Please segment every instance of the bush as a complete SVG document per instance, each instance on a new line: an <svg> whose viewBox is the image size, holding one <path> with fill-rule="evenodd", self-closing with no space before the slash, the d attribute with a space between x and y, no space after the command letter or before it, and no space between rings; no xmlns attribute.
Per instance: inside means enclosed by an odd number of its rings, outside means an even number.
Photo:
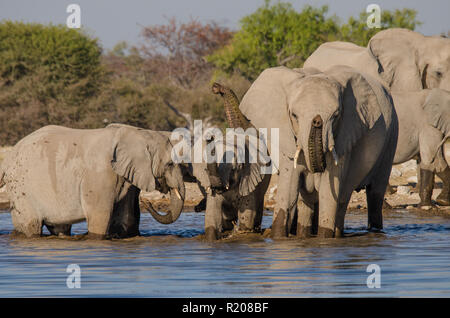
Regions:
<svg viewBox="0 0 450 318"><path fill-rule="evenodd" d="M107 78L100 61L102 51L96 39L92 39L78 30L70 29L64 26L29 24L7 21L0 24L0 144L13 144L29 133L47 124L74 125L88 114L87 103L88 99L96 95Z"/></svg>

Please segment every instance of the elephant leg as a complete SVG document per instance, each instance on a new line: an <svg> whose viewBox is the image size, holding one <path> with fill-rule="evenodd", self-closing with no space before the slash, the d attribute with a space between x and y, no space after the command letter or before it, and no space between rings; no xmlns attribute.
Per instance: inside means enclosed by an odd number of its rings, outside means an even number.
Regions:
<svg viewBox="0 0 450 318"><path fill-rule="evenodd" d="M384 193L386 193L375 186L369 185L366 188L366 195L368 210L368 231L380 231L383 227L383 222L382 211L384 199Z"/></svg>
<svg viewBox="0 0 450 318"><path fill-rule="evenodd" d="M297 214L297 232L296 234L298 238L304 238L311 237L317 230L317 224L313 223L317 222L318 212L318 203L307 203L300 199L297 206L298 213Z"/></svg>
<svg viewBox="0 0 450 318"><path fill-rule="evenodd" d="M29 214L22 213L15 208L12 208L10 212L14 229L14 233L22 234L28 237L42 236L42 231L43 223L40 219L34 216L30 216Z"/></svg>
<svg viewBox="0 0 450 318"><path fill-rule="evenodd" d="M262 211L257 211L257 206L255 198L255 193L251 193L251 194L245 197L241 198L239 206L238 214L239 222L239 228L238 226L239 231L260 231L261 222L262 218Z"/></svg>
<svg viewBox="0 0 450 318"><path fill-rule="evenodd" d="M420 172L420 189L419 193L420 199L421 200L419 206L432 206L432 200L431 202L433 188L434 186L434 174L433 172L429 170L421 169Z"/></svg>
<svg viewBox="0 0 450 318"><path fill-rule="evenodd" d="M51 235L55 235L57 236L61 235L70 236L71 234L71 230L72 224L68 224L52 225L45 224L46 228L47 228Z"/></svg>
<svg viewBox="0 0 450 318"><path fill-rule="evenodd" d="M140 219L139 196L140 190L132 185L128 190L126 195L120 200L114 204L113 213L112 219L111 219L107 234L109 237L120 238L131 237L140 235L139 228Z"/></svg>
<svg viewBox="0 0 450 318"><path fill-rule="evenodd" d="M241 199L239 203L239 230L261 232L261 227L264 208L264 196L266 192L269 185L271 176L269 175L265 175L262 182L258 185L254 192L246 197Z"/></svg>
<svg viewBox="0 0 450 318"><path fill-rule="evenodd" d="M328 188L322 183L320 187L319 196L319 211L318 228L318 232L317 236L321 238L331 238L335 237L336 222L336 218L338 209L338 202L334 197L332 191Z"/></svg>
<svg viewBox="0 0 450 318"><path fill-rule="evenodd" d="M436 198L436 202L440 205L445 206L449 206L450 204L450 168L448 167L442 172L436 174L441 178L443 186L442 190L438 197Z"/></svg>
<svg viewBox="0 0 450 318"><path fill-rule="evenodd" d="M217 194L207 195L207 201L205 215L205 234L206 240L210 241L214 241L220 238L220 234L223 230L222 221L222 208L224 200L223 195Z"/></svg>
<svg viewBox="0 0 450 318"><path fill-rule="evenodd" d="M238 205L234 200L224 196L224 200L222 206L222 219L221 223L222 227L222 231L226 231L233 230L238 222L238 209L237 207Z"/></svg>
<svg viewBox="0 0 450 318"><path fill-rule="evenodd" d="M421 161L417 160L417 165L416 169L417 173L416 172L417 177L417 181L416 185L412 188L411 192L416 193L420 192L420 183L421 185L420 174L421 169L420 166L420 162Z"/></svg>
<svg viewBox="0 0 450 318"><path fill-rule="evenodd" d="M290 223L293 219L297 203L298 193L299 173L298 169L294 171L293 162L285 158L280 164L280 172L278 180L278 187L276 199L276 203L273 217L271 234L272 238L287 237L290 231Z"/></svg>

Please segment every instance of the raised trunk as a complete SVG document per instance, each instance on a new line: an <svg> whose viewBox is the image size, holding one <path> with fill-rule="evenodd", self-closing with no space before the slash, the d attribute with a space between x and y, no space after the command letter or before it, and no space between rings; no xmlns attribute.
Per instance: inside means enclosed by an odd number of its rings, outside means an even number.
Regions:
<svg viewBox="0 0 450 318"><path fill-rule="evenodd" d="M218 83L214 83L212 87L213 94L220 94L224 100L224 104L225 112L228 124L232 128L242 128L245 130L252 126L242 113L239 108L239 100L233 91L229 88L225 87Z"/></svg>
<svg viewBox="0 0 450 318"><path fill-rule="evenodd" d="M322 127L323 123L321 118L318 114L313 120L311 126L310 132L308 140L308 148L311 172L315 173L319 173L324 171L326 166L325 157L323 149Z"/></svg>
<svg viewBox="0 0 450 318"><path fill-rule="evenodd" d="M178 219L181 214L184 202L184 193L180 194L178 190L174 188L171 188L170 193L170 203L169 212L165 214L161 214L156 211L153 207L149 201L144 201L143 204L144 206L149 212L159 223L166 224L170 224L174 222Z"/></svg>

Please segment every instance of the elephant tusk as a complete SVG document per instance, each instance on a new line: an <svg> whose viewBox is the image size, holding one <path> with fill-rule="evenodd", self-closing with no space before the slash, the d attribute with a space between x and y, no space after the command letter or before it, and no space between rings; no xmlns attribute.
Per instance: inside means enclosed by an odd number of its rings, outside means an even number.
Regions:
<svg viewBox="0 0 450 318"><path fill-rule="evenodd" d="M229 185L226 185L225 189L226 187L226 190L229 190Z"/></svg>
<svg viewBox="0 0 450 318"><path fill-rule="evenodd" d="M332 153L335 165L337 166L338 164L338 157L336 152L335 147L332 147L330 150Z"/></svg>
<svg viewBox="0 0 450 318"><path fill-rule="evenodd" d="M294 169L298 168L297 167L297 161L301 150L300 147L298 147L295 154L294 159Z"/></svg>
<svg viewBox="0 0 450 318"><path fill-rule="evenodd" d="M178 190L178 189L175 188L174 190L176 195L177 195L178 199L182 200L181 196Z"/></svg>
<svg viewBox="0 0 450 318"><path fill-rule="evenodd" d="M209 185L206 190L207 195L208 194L212 194L211 188Z"/></svg>

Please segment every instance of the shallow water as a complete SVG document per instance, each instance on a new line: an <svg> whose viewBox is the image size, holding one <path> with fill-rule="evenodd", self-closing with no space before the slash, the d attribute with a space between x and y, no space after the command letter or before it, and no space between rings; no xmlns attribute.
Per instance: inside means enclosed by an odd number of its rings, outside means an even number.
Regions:
<svg viewBox="0 0 450 318"><path fill-rule="evenodd" d="M421 217L407 210L388 213L385 217L385 233L365 233L366 213L360 211L348 212L346 219L346 233L352 236L341 239L320 240L315 238L302 241L292 240L273 241L266 239L213 243L204 242L193 236L203 233L203 214L183 213L178 221L171 225L159 225L147 214L142 214L141 233L144 237L126 240L102 241L79 241L55 238L27 239L13 239L8 235L13 230L9 214L0 212L0 297L94 296L101 297L115 296L130 297L310 297L371 296L396 297L450 297L450 218L440 217ZM78 264L81 269L81 288L69 289L66 284L67 276L66 269L69 264ZM366 281L370 273L366 272L368 264L378 264L381 270L381 288L368 289ZM74 225L73 232L77 234L86 232L86 224ZM270 227L271 216L264 216L264 227Z"/></svg>

